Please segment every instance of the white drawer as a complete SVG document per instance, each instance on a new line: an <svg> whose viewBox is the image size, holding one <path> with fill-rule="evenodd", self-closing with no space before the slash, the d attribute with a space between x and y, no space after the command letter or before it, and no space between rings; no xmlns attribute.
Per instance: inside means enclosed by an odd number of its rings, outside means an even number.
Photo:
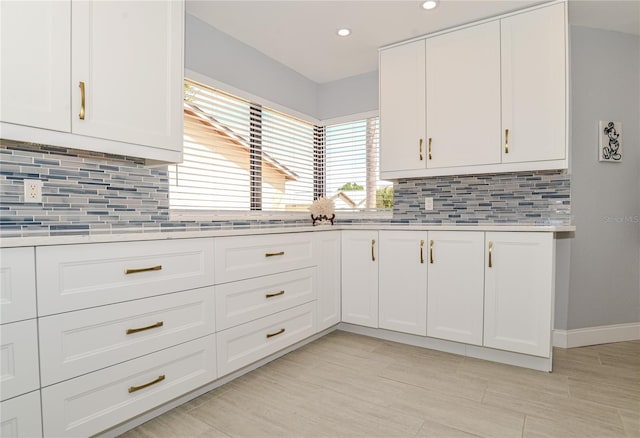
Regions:
<svg viewBox="0 0 640 438"><path fill-rule="evenodd" d="M10 248L0 249L0 324L8 323L36 317L35 259L34 258L34 247L26 247L22 248Z"/></svg>
<svg viewBox="0 0 640 438"><path fill-rule="evenodd" d="M215 335L210 335L205 337L66 381L42 389L42 403L44 432L44 436L90 436L109 428L210 382L216 378L215 343Z"/></svg>
<svg viewBox="0 0 640 438"><path fill-rule="evenodd" d="M36 391L4 401L0 405L0 436L4 438L29 438L42 437L41 407L40 396L40 391Z"/></svg>
<svg viewBox="0 0 640 438"><path fill-rule="evenodd" d="M216 284L239 280L313 266L317 263L313 259L312 233L289 233L287 234L279 234L252 236L227 237L216 239L215 248L215 278Z"/></svg>
<svg viewBox="0 0 640 438"><path fill-rule="evenodd" d="M38 247L36 251L38 291L38 311L41 316L85 308L213 285L213 239L178 239L171 240L54 246L50 247Z"/></svg>
<svg viewBox="0 0 640 438"><path fill-rule="evenodd" d="M137 357L215 332L213 317L214 313L213 285L209 287L117 304L40 318L39 323L42 386L45 386Z"/></svg>
<svg viewBox="0 0 640 438"><path fill-rule="evenodd" d="M233 282L215 286L216 308L216 329L219 331L293 307L315 300L316 296L316 268L307 268L243 281Z"/></svg>
<svg viewBox="0 0 640 438"><path fill-rule="evenodd" d="M217 333L218 363L218 372L221 377L308 337L315 333L315 302L311 302L270 316L222 331Z"/></svg>
<svg viewBox="0 0 640 438"><path fill-rule="evenodd" d="M38 366L38 349L37 324L35 319L31 319L0 326L0 369L1 373L0 382L0 395L3 400L38 389L40 385Z"/></svg>

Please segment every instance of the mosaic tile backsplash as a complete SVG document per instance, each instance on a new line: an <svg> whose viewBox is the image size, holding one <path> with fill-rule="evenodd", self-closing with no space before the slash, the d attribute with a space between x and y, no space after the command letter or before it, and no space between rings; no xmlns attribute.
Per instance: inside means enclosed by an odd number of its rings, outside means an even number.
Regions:
<svg viewBox="0 0 640 438"><path fill-rule="evenodd" d="M423 179L412 179L400 180L394 184L394 222L403 221L407 223L470 224L507 223L562 225L571 224L570 185L570 176L564 171L539 171L512 173L435 177ZM424 211L424 201L425 197L432 197L434 202L434 211Z"/></svg>
<svg viewBox="0 0 640 438"><path fill-rule="evenodd" d="M147 167L141 161L134 158L2 140L0 147L0 236L7 237L34 235L86 234L125 231L160 231L211 229L234 227L256 227L286 225L309 225L309 219L179 221L171 220L169 209L169 181L166 167ZM338 223L373 222L414 224L493 223L565 224L571 223L570 198L570 177L563 171L554 171L399 180L394 185L395 194L393 219L379 220L338 220ZM44 183L42 204L23 204L23 179L41 179ZM434 211L424 211L424 197L434 197Z"/></svg>

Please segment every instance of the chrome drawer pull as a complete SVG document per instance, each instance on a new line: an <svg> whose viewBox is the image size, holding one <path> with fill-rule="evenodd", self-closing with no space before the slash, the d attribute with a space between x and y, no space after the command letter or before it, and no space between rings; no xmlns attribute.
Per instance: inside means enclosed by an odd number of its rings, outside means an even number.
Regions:
<svg viewBox="0 0 640 438"><path fill-rule="evenodd" d="M269 257L280 256L284 255L286 253L283 251L279 251L281 252L271 253L265 253L265 257Z"/></svg>
<svg viewBox="0 0 640 438"><path fill-rule="evenodd" d="M165 375L160 375L159 377L154 380L145 384L138 386L132 386L128 388L128 393L132 393L150 386L165 380Z"/></svg>
<svg viewBox="0 0 640 438"><path fill-rule="evenodd" d="M162 265L158 265L153 267L134 269L126 269L125 271L125 275L133 274L137 273L153 271L158 271L162 270Z"/></svg>
<svg viewBox="0 0 640 438"><path fill-rule="evenodd" d="M283 290L273 293L267 294L265 296L267 299L270 298L282 295L286 292Z"/></svg>
<svg viewBox="0 0 640 438"><path fill-rule="evenodd" d="M160 321L156 323L145 327L131 329L127 329L126 332L127 335L132 334L151 329L161 327L164 325L163 321Z"/></svg>
<svg viewBox="0 0 640 438"><path fill-rule="evenodd" d="M270 338L281 334L285 332L285 328L282 328L276 332L272 333L270 333L266 334L266 338Z"/></svg>

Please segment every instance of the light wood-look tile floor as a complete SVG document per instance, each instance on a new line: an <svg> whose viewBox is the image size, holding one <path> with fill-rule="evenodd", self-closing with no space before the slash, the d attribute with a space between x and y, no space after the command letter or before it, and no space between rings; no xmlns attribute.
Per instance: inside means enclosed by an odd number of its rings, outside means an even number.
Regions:
<svg viewBox="0 0 640 438"><path fill-rule="evenodd" d="M640 341L635 341L554 351L554 372L549 374L336 331L285 356L125 433L126 438L153 437L499 437L640 437Z"/></svg>

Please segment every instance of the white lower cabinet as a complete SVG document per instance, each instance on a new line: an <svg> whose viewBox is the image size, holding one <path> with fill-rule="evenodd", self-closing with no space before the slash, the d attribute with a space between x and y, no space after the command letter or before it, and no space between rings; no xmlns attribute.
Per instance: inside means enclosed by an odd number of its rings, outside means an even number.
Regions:
<svg viewBox="0 0 640 438"><path fill-rule="evenodd" d="M202 288L144 299L44 317L39 319L40 348L42 385L45 386L137 357L190 340L214 333L214 303L213 286Z"/></svg>
<svg viewBox="0 0 640 438"><path fill-rule="evenodd" d="M310 336L316 332L315 315L315 302L311 302L242 325L218 332L216 337L218 352L218 368L219 376L223 376L263 358Z"/></svg>
<svg viewBox="0 0 640 438"><path fill-rule="evenodd" d="M483 335L484 275L484 232L429 231L429 244L427 325L427 336L476 345L482 345Z"/></svg>
<svg viewBox="0 0 640 438"><path fill-rule="evenodd" d="M22 394L39 389L40 385L38 363L38 348L37 323L36 319L32 319L14 323L5 324L0 327L0 356L1 360L0 396L3 400Z"/></svg>
<svg viewBox="0 0 640 438"><path fill-rule="evenodd" d="M216 378L215 335L210 335L189 342L69 380L42 389L42 403L44 432L44 436L88 436L98 433L210 382Z"/></svg>
<svg viewBox="0 0 640 438"><path fill-rule="evenodd" d="M307 268L272 275L218 285L215 286L216 309L216 329L219 331L294 307L315 300L316 296L316 268Z"/></svg>
<svg viewBox="0 0 640 438"><path fill-rule="evenodd" d="M552 233L487 232L485 236L486 242L484 336L484 346L537 356L550 357L551 351L551 336L554 299L555 257L555 246Z"/></svg>
<svg viewBox="0 0 640 438"><path fill-rule="evenodd" d="M317 300L317 330L321 331L338 324L341 320L341 231L327 231L326 232L316 233L314 244L315 245L314 252L318 263Z"/></svg>
<svg viewBox="0 0 640 438"><path fill-rule="evenodd" d="M341 244L342 252L342 321L345 322L374 328L378 328L378 231L349 230L343 231Z"/></svg>
<svg viewBox="0 0 640 438"><path fill-rule="evenodd" d="M40 391L34 391L27 394L4 401L0 405L0 435L4 438L29 438L42 437L41 405L40 396Z"/></svg>
<svg viewBox="0 0 640 438"><path fill-rule="evenodd" d="M425 336L427 331L427 263L426 252L427 232L401 231L385 231L379 231L380 248L379 265L379 327L406 333Z"/></svg>

